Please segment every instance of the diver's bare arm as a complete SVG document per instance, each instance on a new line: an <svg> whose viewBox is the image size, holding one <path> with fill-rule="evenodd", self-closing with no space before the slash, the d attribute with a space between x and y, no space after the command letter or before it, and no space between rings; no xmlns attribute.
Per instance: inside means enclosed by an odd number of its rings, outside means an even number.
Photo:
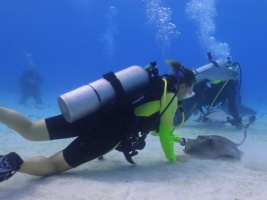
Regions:
<svg viewBox="0 0 267 200"><path fill-rule="evenodd" d="M0 122L4 124L12 129L16 131L25 138L29 140L36 141L40 141L49 140L49 134L44 120L41 120L36 122L32 122L25 117L19 113L13 110L7 108L1 107L0 108Z"/></svg>

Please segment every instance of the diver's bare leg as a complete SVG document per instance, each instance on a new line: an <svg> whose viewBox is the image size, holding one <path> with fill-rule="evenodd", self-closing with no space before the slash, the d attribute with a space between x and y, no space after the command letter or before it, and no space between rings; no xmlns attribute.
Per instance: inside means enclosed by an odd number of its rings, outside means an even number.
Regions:
<svg viewBox="0 0 267 200"><path fill-rule="evenodd" d="M66 162L63 156L63 152L61 150L60 152L56 154L49 158L41 157L35 157L27 159L25 159L23 164L22 164L20 169L19 172L25 173L38 176L46 176L58 173L71 169L72 167L69 166Z"/></svg>
<svg viewBox="0 0 267 200"><path fill-rule="evenodd" d="M0 122L4 124L12 129L16 131L25 138L29 140L36 141L42 141L49 140L49 134L44 120L41 120L36 122L32 122L25 117L19 113L13 110L7 108L1 107L0 108Z"/></svg>
<svg viewBox="0 0 267 200"><path fill-rule="evenodd" d="M25 138L30 140L37 141L49 140L49 134L45 122L45 120L41 120L36 122L32 122L25 117L19 113L13 110L2 107L0 107L0 122L11 128L16 131ZM54 174L62 172L73 168L67 164L64 158L62 151L54 155L49 158L43 157L36 157L24 159L22 164L19 170L20 172L38 176L45 176ZM18 159L19 156L15 158Z"/></svg>

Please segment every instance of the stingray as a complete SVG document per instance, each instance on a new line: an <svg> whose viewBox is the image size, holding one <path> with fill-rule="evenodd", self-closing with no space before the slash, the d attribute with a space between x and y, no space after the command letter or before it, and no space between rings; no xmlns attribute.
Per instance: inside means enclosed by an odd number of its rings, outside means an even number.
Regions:
<svg viewBox="0 0 267 200"><path fill-rule="evenodd" d="M244 126L244 136L243 140L239 143L236 143L225 137L216 135L200 135L195 139L184 139L184 152L188 154L198 156L204 158L211 159L226 158L241 159L244 153L237 148L244 143L246 139L247 135L247 131L248 127L254 123L256 119L254 115L249 118L249 123L245 125L242 123L243 128Z"/></svg>
<svg viewBox="0 0 267 200"><path fill-rule="evenodd" d="M237 148L242 144L244 140L240 143L236 143L225 137L216 135L201 135L194 139L187 139L187 141L185 145L184 152L190 155L192 155L204 158L211 159L226 158L241 159L244 153Z"/></svg>

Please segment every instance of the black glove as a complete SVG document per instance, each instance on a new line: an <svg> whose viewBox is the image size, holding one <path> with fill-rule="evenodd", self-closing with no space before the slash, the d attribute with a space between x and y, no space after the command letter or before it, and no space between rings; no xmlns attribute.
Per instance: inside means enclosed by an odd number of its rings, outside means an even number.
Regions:
<svg viewBox="0 0 267 200"><path fill-rule="evenodd" d="M188 142L186 138L180 138L180 144L181 146L185 146L187 143Z"/></svg>

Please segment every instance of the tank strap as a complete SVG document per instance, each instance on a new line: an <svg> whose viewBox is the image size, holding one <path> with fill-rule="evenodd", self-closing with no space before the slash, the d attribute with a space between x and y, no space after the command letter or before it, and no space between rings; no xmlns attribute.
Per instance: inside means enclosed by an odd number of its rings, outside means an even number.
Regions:
<svg viewBox="0 0 267 200"><path fill-rule="evenodd" d="M211 63L213 63L215 67L219 68L219 66L217 62L212 60Z"/></svg>
<svg viewBox="0 0 267 200"><path fill-rule="evenodd" d="M109 82L110 82L111 85L114 89L117 99L118 100L120 100L124 98L125 97L125 93L123 87L121 83L114 73L113 72L109 72L105 74L103 74L103 78Z"/></svg>

